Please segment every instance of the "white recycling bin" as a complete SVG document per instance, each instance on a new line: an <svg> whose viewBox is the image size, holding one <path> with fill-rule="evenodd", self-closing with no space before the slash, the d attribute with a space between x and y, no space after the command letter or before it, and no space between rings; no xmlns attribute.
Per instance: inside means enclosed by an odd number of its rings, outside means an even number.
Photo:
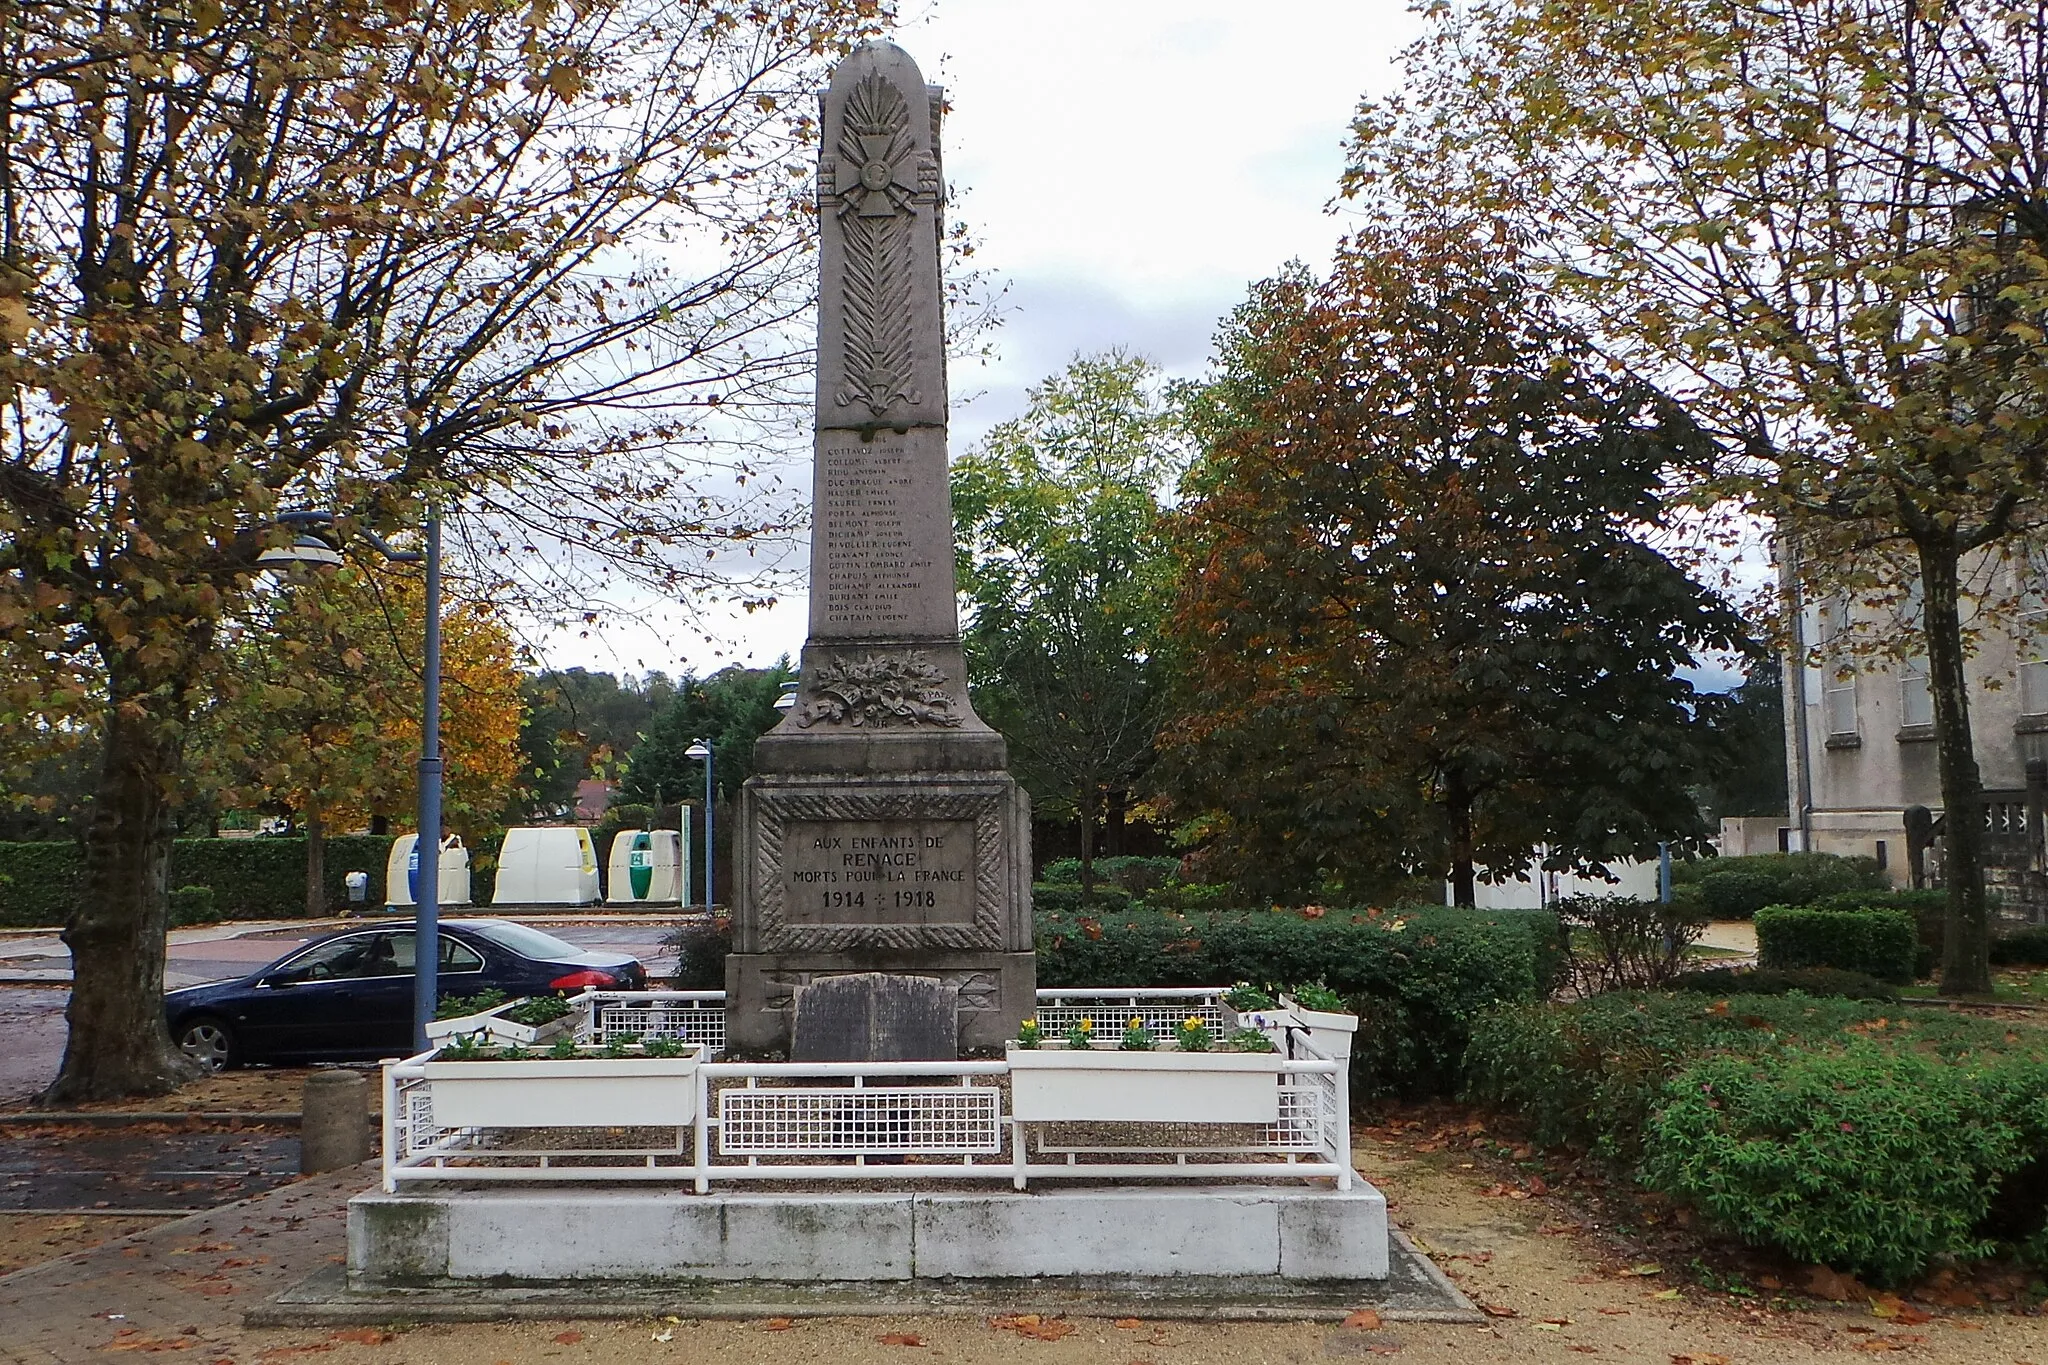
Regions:
<svg viewBox="0 0 2048 1365"><path fill-rule="evenodd" d="M386 905L393 908L417 906L418 885L417 834L405 834L394 839L387 862L386 877ZM444 838L441 845L437 903L442 906L471 904L471 876L470 855L459 836L450 835Z"/></svg>
<svg viewBox="0 0 2048 1365"><path fill-rule="evenodd" d="M600 901L599 879L594 845L588 828L569 826L518 827L507 829L501 848L493 903L499 905L590 905Z"/></svg>
<svg viewBox="0 0 2048 1365"><path fill-rule="evenodd" d="M607 902L614 905L654 903L679 904L686 871L677 830L626 830L615 835L609 859Z"/></svg>

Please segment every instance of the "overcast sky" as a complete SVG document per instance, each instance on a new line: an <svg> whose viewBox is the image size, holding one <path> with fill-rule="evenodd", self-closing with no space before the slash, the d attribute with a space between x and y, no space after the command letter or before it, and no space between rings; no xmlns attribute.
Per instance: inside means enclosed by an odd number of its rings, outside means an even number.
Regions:
<svg viewBox="0 0 2048 1365"><path fill-rule="evenodd" d="M1255 282L1294 258L1325 263L1344 223L1327 211L1341 169L1343 139L1360 95L1388 88L1394 56L1420 29L1405 0L1290 0L1269 10L1221 0L905 0L896 39L948 93L951 110L943 135L947 178L961 194L952 211L970 223L980 244L977 260L1008 288L992 363L954 366L951 439L956 453L1023 407L1025 388L1062 367L1073 353L1121 346L1148 356L1176 375L1199 373L1217 323ZM766 663L802 644L808 603L799 595L766 612L712 618L713 639L696 627L669 637L654 614L544 641L545 663L636 673L649 669L702 674L734 661ZM791 452L791 479L807 485L808 448Z"/></svg>

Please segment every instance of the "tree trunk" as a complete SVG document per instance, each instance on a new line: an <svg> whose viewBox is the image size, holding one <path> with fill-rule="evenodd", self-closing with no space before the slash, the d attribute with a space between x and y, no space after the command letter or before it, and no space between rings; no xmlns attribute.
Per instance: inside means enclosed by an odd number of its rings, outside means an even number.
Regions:
<svg viewBox="0 0 2048 1365"><path fill-rule="evenodd" d="M325 851L325 828L324 817L317 807L309 805L305 813L306 853L305 912L309 918L323 918L326 914L324 857Z"/></svg>
<svg viewBox="0 0 2048 1365"><path fill-rule="evenodd" d="M1982 853L1984 818L1981 781L1969 720L1960 619L1958 557L1950 544L1924 541L1918 546L1923 589L1924 627L1944 809L1945 844L1944 871L1948 896L1939 984L1943 995L1990 993L1988 922Z"/></svg>
<svg viewBox="0 0 2048 1365"><path fill-rule="evenodd" d="M37 1102L53 1108L87 1101L166 1093L199 1074L199 1066L174 1049L163 1008L170 865L174 827L169 800L178 769L177 727L149 709L155 698L127 696L117 687L108 711L102 771L86 841L86 872L77 903L61 936L72 953L73 985L67 1012L68 1036L59 1074Z"/></svg>
<svg viewBox="0 0 2048 1365"><path fill-rule="evenodd" d="M1079 818L1079 853L1082 900L1084 904L1094 900L1094 810L1097 793L1092 784L1084 785L1078 794L1077 810Z"/></svg>
<svg viewBox="0 0 2048 1365"><path fill-rule="evenodd" d="M1473 858L1472 796L1459 772L1453 770L1447 777L1445 785L1445 806L1450 829L1451 879L1454 905L1469 908L1477 906Z"/></svg>

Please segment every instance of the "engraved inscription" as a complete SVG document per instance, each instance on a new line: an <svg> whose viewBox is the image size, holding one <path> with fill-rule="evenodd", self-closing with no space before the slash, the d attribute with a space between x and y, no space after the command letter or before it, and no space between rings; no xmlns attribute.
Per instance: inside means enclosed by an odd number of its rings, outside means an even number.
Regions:
<svg viewBox="0 0 2048 1365"><path fill-rule="evenodd" d="M931 548L914 543L908 522L917 478L910 454L902 444L824 445L821 451L816 528L823 541L823 582L812 587L824 592L826 620L835 626L859 628L882 635L906 628L912 620L911 604L920 597L936 564Z"/></svg>
<svg viewBox="0 0 2048 1365"><path fill-rule="evenodd" d="M963 925L973 923L975 908L975 824L967 820L805 821L791 821L785 830L783 868L785 903L789 923L819 925Z"/></svg>

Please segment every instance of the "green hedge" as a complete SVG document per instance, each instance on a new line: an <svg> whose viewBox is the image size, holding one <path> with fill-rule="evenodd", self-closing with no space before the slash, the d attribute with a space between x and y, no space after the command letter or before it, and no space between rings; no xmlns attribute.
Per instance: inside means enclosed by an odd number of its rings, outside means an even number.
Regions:
<svg viewBox="0 0 2048 1365"><path fill-rule="evenodd" d="M1095 915L1121 913L1137 908L1131 893L1122 887L1109 883L1097 883L1092 901L1084 901L1079 885L1036 883L1031 887L1034 912L1073 915Z"/></svg>
<svg viewBox="0 0 2048 1365"><path fill-rule="evenodd" d="M1141 896L1159 887L1178 880L1181 863L1175 857L1119 856L1095 858L1092 869L1097 883L1109 883ZM1064 858L1048 862L1039 879L1045 883L1079 886L1081 867L1079 858Z"/></svg>
<svg viewBox="0 0 2048 1365"><path fill-rule="evenodd" d="M1632 1167L1641 1182L1689 1203L1751 1244L1888 1281L1909 1278L1937 1257L1978 1255L1995 1237L2036 1255L2048 1246L2048 1187L2032 1157L2048 1144L2048 1033L2028 1025L1934 1011L1897 1015L1885 1002L1786 996L1615 992L1567 1004L1507 1005L1477 1020L1467 1053L1467 1096L1521 1113L1540 1142L1580 1146Z"/></svg>
<svg viewBox="0 0 2048 1365"><path fill-rule="evenodd" d="M305 840L301 837L265 837L245 839L178 839L173 844L170 884L180 892L199 887L211 892L213 919L225 920L302 918L305 914ZM70 842L0 843L0 927L57 927L65 923L77 896L84 868L83 849ZM325 883L330 910L347 904L343 876L351 869L370 873L370 904L381 905L391 836L332 836L325 841ZM178 902L181 916L204 914L202 898L186 896ZM472 891L479 903L487 902L490 889L487 877L476 877ZM174 917L176 923L201 921Z"/></svg>
<svg viewBox="0 0 2048 1365"><path fill-rule="evenodd" d="M1807 907L1771 906L1757 910L1753 920L1759 948L1759 966L1771 969L1790 970L1824 967L1863 973L1894 984L1909 984L1917 978L1918 932L1913 915L1903 910L1827 910Z"/></svg>
<svg viewBox="0 0 2048 1365"><path fill-rule="evenodd" d="M1891 887L1886 875L1873 858L1811 853L1792 853L1711 859L1674 865L1673 885L1699 888L1684 899L1695 899L1715 919L1746 918L1768 905L1807 905L1841 892L1884 892Z"/></svg>
<svg viewBox="0 0 2048 1365"><path fill-rule="evenodd" d="M1813 902L1814 908L1838 910L1885 909L1904 911L1915 919L1918 945L1915 962L1915 976L1923 978L1931 974L1941 958L1948 894L1941 890L1859 890L1835 893Z"/></svg>
<svg viewBox="0 0 2048 1365"><path fill-rule="evenodd" d="M1797 993L1815 997L1837 997L1861 1000L1897 1000L1899 990L1865 973L1827 968L1772 970L1756 968L1716 968L1683 973L1664 983L1667 989L1726 996L1741 994L1770 996Z"/></svg>
<svg viewBox="0 0 2048 1365"><path fill-rule="evenodd" d="M2048 966L2048 926L2034 926L1993 938L1990 945L1990 959L1994 964L2012 966Z"/></svg>
<svg viewBox="0 0 2048 1365"><path fill-rule="evenodd" d="M1491 912L1432 908L1397 912L1328 911L1314 918L1292 910L1179 913L1143 910L1097 918L1043 911L1038 916L1039 983L1045 987L1214 985L1239 980L1282 986L1321 981L1351 1001L1362 1019L1354 1047L1353 1086L1360 1095L1442 1093L1454 1088L1472 1021L1498 1002L1537 1000L1557 977L1560 933L1555 916L1532 912Z"/></svg>

